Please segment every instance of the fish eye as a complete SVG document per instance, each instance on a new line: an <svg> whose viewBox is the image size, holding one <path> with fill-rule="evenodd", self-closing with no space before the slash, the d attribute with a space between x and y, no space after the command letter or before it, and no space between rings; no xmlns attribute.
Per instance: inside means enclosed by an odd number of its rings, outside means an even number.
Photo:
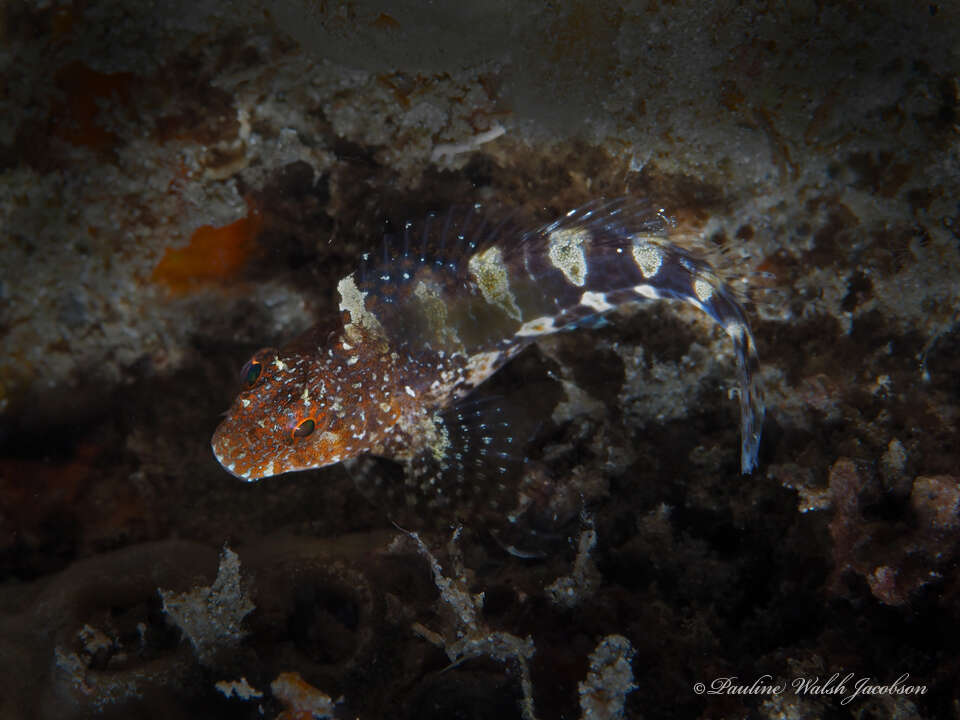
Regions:
<svg viewBox="0 0 960 720"><path fill-rule="evenodd" d="M291 436L295 439L305 438L314 432L316 425L314 419L308 418L300 422L294 429Z"/></svg>
<svg viewBox="0 0 960 720"><path fill-rule="evenodd" d="M262 374L262 363L254 357L245 364L241 372L241 381L246 389L251 389L256 385Z"/></svg>

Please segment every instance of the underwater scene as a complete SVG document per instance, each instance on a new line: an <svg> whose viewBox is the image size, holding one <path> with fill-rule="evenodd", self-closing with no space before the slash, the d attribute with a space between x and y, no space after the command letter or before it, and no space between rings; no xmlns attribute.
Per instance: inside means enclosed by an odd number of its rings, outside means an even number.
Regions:
<svg viewBox="0 0 960 720"><path fill-rule="evenodd" d="M960 719L960 4L922 3L475 0L468 4L365 0L10 0L0 6L0 718L95 718L587 720Z"/></svg>

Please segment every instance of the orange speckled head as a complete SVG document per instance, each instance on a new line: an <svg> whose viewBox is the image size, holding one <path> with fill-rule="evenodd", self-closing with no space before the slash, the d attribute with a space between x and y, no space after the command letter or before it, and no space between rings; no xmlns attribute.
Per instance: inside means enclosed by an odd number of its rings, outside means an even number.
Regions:
<svg viewBox="0 0 960 720"><path fill-rule="evenodd" d="M344 427L341 405L337 400L341 383L323 366L300 354L284 353L272 348L264 348L255 353L241 371L241 391L212 437L212 449L220 464L237 477L251 481L283 473L321 467L335 463L351 455L347 442L339 429Z"/></svg>
<svg viewBox="0 0 960 720"><path fill-rule="evenodd" d="M405 393L392 393L382 386L388 377L396 378L394 354L383 353L367 341L352 345L342 338L328 343L330 347L321 349L318 340L324 333L311 331L281 350L267 348L257 351L241 370L241 391L213 436L212 449L219 462L235 476L251 481L284 473L323 467L366 453L382 454L385 440L394 434L394 427L412 399Z"/></svg>

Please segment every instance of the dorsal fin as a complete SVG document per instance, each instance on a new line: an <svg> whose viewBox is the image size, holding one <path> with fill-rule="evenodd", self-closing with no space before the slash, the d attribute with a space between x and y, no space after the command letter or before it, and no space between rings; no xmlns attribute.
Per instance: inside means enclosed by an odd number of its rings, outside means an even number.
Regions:
<svg viewBox="0 0 960 720"><path fill-rule="evenodd" d="M520 233L508 220L500 219L489 209L477 205L453 208L442 214L431 213L418 222L406 222L401 232L385 236L379 253L367 255L358 271L352 276L369 312L376 317L392 347L407 350L412 348L418 356L421 351L470 354L477 342L457 331L483 322L476 314L484 310L471 290L467 264L479 249L496 243L507 232L519 237ZM479 334L485 331L482 324L478 328Z"/></svg>

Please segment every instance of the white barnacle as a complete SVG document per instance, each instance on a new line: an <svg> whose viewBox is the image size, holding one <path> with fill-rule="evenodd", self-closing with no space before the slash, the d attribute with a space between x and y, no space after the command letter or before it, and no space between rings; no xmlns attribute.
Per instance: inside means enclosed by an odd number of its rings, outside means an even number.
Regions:
<svg viewBox="0 0 960 720"><path fill-rule="evenodd" d="M471 257L468 263L468 268L484 298L487 302L498 307L511 317L519 321L522 315L515 298L510 288L507 269L503 262L502 252L498 246L492 246L486 250Z"/></svg>
<svg viewBox="0 0 960 720"><path fill-rule="evenodd" d="M411 389L409 385L406 385L404 388L405 392L411 397L416 397L416 396L415 392Z"/></svg>
<svg viewBox="0 0 960 720"><path fill-rule="evenodd" d="M550 233L548 239L548 252L550 260L554 267L560 270L571 284L581 287L585 284L588 269L584 245L591 239L592 235L586 228L579 227L570 229L557 230Z"/></svg>
<svg viewBox="0 0 960 720"><path fill-rule="evenodd" d="M244 407L248 407L251 403L250 399L244 398L240 398L241 403Z"/></svg>
<svg viewBox="0 0 960 720"><path fill-rule="evenodd" d="M633 257L644 278L653 278L659 271L663 262L663 252L654 244L639 237L634 237L633 242Z"/></svg>
<svg viewBox="0 0 960 720"><path fill-rule="evenodd" d="M273 365L280 371L286 371L289 367L278 357L273 361Z"/></svg>
<svg viewBox="0 0 960 720"><path fill-rule="evenodd" d="M349 357L346 362L347 366L352 366L358 362L359 357L355 355L350 357Z"/></svg>
<svg viewBox="0 0 960 720"><path fill-rule="evenodd" d="M311 403L309 395L309 388L305 387L302 394L301 399L303 400L305 407L309 407Z"/></svg>

